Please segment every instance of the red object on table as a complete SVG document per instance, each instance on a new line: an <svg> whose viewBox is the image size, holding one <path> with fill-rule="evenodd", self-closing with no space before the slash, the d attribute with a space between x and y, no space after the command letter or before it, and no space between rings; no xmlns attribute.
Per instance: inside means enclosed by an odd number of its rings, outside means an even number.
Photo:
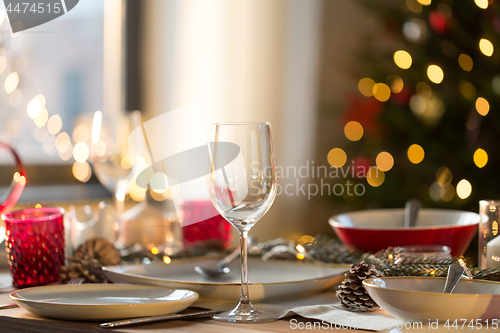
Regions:
<svg viewBox="0 0 500 333"><path fill-rule="evenodd" d="M6 225L6 246L7 254L13 280L13 285L18 288L48 284L59 280L59 268L64 262L64 227L63 222L64 210L60 208L44 207L40 208L31 208L5 213L2 216Z"/></svg>
<svg viewBox="0 0 500 333"><path fill-rule="evenodd" d="M231 226L215 209L213 205L210 201L187 201L180 204L181 211L180 214L182 214L184 227L182 228L183 232L184 242L187 246L198 242L213 240L222 242L224 248L230 248L232 239L231 234ZM214 216L208 219L202 219L207 216Z"/></svg>
<svg viewBox="0 0 500 333"><path fill-rule="evenodd" d="M466 251L478 228L479 215L475 213L440 209L422 209L418 218L424 220L429 219L436 223L409 228L402 227L403 215L404 211L400 209L386 209L384 210L367 210L338 215L331 218L329 222L337 235L344 245L358 249L362 251L374 253L392 246L427 245L427 244L442 245L450 247L452 257L461 256Z"/></svg>

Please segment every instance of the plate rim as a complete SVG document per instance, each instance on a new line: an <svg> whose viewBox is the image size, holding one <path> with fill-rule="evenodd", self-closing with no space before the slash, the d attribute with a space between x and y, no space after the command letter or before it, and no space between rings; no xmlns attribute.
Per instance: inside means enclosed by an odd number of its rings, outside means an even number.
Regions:
<svg viewBox="0 0 500 333"><path fill-rule="evenodd" d="M132 287L128 289L135 289L138 287L142 289L162 289L188 291L191 292L189 298L183 298L182 300L193 303L199 299L199 294L195 291L187 289L170 288L166 287L147 285L142 285L119 283L114 283L110 284L93 284L71 285L52 285L38 286L16 290L10 293L10 299L19 305L17 302L23 303L40 304L55 306L60 306L83 307L89 308L102 307L141 307L154 306L160 304L172 303L182 301L180 300L174 301L162 301L146 303L112 304L87 304L69 303L51 302L22 298L18 296L19 292L29 291L35 289L50 287L54 287L66 289L77 289L82 287L80 286L96 287L100 288L103 286L113 286L111 288L127 286Z"/></svg>
<svg viewBox="0 0 500 333"><path fill-rule="evenodd" d="M118 268L126 266L136 267L143 266L168 266L173 264L165 264L160 262L146 265L136 264L125 264L106 266L101 267L106 275L107 272L114 274L118 274L136 278L147 279L145 280L156 281L160 280L163 282L201 286L241 286L240 282L230 282L225 283L208 281L200 282L183 281L151 277L130 273L123 273L110 270L110 268ZM276 282L253 283L249 281L249 286L258 286L279 285L297 283L311 282L315 280L323 280L333 278L343 274L349 270L348 265L341 264L327 263L301 262L297 262L278 260L269 260L261 262L281 263L294 264L306 266L312 266L342 269L338 274L331 274L320 277L297 280L292 281ZM184 262L178 262L175 264L181 264ZM344 266L346 267L339 267Z"/></svg>

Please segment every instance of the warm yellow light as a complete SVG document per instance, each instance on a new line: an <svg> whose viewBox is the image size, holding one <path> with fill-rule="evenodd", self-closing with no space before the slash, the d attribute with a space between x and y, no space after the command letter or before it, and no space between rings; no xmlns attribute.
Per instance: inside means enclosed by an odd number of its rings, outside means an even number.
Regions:
<svg viewBox="0 0 500 333"><path fill-rule="evenodd" d="M100 135L102 119L102 115L101 111L96 111L94 115L94 117L92 127L92 141L93 143L97 143L99 139Z"/></svg>
<svg viewBox="0 0 500 333"><path fill-rule="evenodd" d="M427 74L430 81L436 84L440 84L443 81L444 77L444 73L442 69L439 66L435 65L429 65L427 69Z"/></svg>
<svg viewBox="0 0 500 333"><path fill-rule="evenodd" d="M73 140L77 143L82 142L86 142L88 141L90 137L89 128L84 124L79 124L73 131L73 135L72 133Z"/></svg>
<svg viewBox="0 0 500 333"><path fill-rule="evenodd" d="M169 256L165 255L164 257L163 255L163 262L166 264L170 264L171 262L171 258Z"/></svg>
<svg viewBox="0 0 500 333"><path fill-rule="evenodd" d="M490 108L490 104L489 103L485 98L481 97L477 98L475 105L477 111L480 115L485 116L489 113Z"/></svg>
<svg viewBox="0 0 500 333"><path fill-rule="evenodd" d="M404 83L400 76L394 75L389 75L386 82L390 87L391 91L394 93L400 93L404 87Z"/></svg>
<svg viewBox="0 0 500 333"><path fill-rule="evenodd" d="M302 260L305 258L304 254L302 253L297 253L296 256L297 259Z"/></svg>
<svg viewBox="0 0 500 333"><path fill-rule="evenodd" d="M463 97L464 97L467 99L473 101L476 96L476 89L469 81L465 80L461 80L459 84L459 90Z"/></svg>
<svg viewBox="0 0 500 333"><path fill-rule="evenodd" d="M462 179L457 185L456 190L457 194L461 199L465 199L470 196L470 195L472 191L472 187L470 183L470 182L465 179Z"/></svg>
<svg viewBox="0 0 500 333"><path fill-rule="evenodd" d="M4 87L5 91L9 94L13 92L17 87L19 83L19 76L17 72L11 72L6 78L4 82Z"/></svg>
<svg viewBox="0 0 500 333"><path fill-rule="evenodd" d="M153 247L151 250L152 254L154 255L158 254L159 251L157 247Z"/></svg>
<svg viewBox="0 0 500 333"><path fill-rule="evenodd" d="M407 69L411 67L412 63L412 58L410 54L406 51L402 50L399 50L394 53L394 61L397 66L403 69Z"/></svg>
<svg viewBox="0 0 500 333"><path fill-rule="evenodd" d="M43 108L42 108L38 115L34 118L34 123L35 123L37 127L42 127L47 123L48 117L48 113L47 109Z"/></svg>
<svg viewBox="0 0 500 333"><path fill-rule="evenodd" d="M430 5L431 4L431 0L417 0L421 5L426 6Z"/></svg>
<svg viewBox="0 0 500 333"><path fill-rule="evenodd" d="M66 132L62 132L57 135L55 142L56 147L59 152L64 152L68 150L70 148L71 144L70 138L68 134Z"/></svg>
<svg viewBox="0 0 500 333"><path fill-rule="evenodd" d="M18 182L20 177L20 173L19 172L15 172L13 176L14 181Z"/></svg>
<svg viewBox="0 0 500 333"><path fill-rule="evenodd" d="M72 170L73 174L76 179L82 182L86 182L90 179L91 175L91 170L90 165L86 162L81 163L77 162L74 162Z"/></svg>
<svg viewBox="0 0 500 333"><path fill-rule="evenodd" d="M35 208L40 208L43 206L39 203L38 202L35 206Z"/></svg>
<svg viewBox="0 0 500 333"><path fill-rule="evenodd" d="M358 83L358 88L361 94L367 97L369 97L373 96L373 86L375 85L375 81L369 78L362 78Z"/></svg>
<svg viewBox="0 0 500 333"><path fill-rule="evenodd" d="M483 9L487 9L488 7L488 0L474 0L475 4L480 8Z"/></svg>
<svg viewBox="0 0 500 333"><path fill-rule="evenodd" d="M411 163L416 164L421 163L424 158L425 154L424 150L421 146L417 144L412 144L409 148L407 152L408 159L409 159Z"/></svg>
<svg viewBox="0 0 500 333"><path fill-rule="evenodd" d="M393 156L389 153L384 151L384 152L379 153L376 158L376 164L378 168L382 171L386 172L390 170L393 166L394 164L394 160Z"/></svg>
<svg viewBox="0 0 500 333"><path fill-rule="evenodd" d="M330 165L334 167L339 168L343 166L346 162L347 160L347 156L345 152L340 148L333 148L328 154L327 159Z"/></svg>
<svg viewBox="0 0 500 333"><path fill-rule="evenodd" d="M56 114L50 117L47 122L47 128L50 134L55 135L61 130L62 126L62 120L60 116Z"/></svg>
<svg viewBox="0 0 500 333"><path fill-rule="evenodd" d="M42 106L39 99L35 98L29 102L27 106L27 110L28 116L32 119L34 119L40 112L42 108Z"/></svg>
<svg viewBox="0 0 500 333"><path fill-rule="evenodd" d="M132 179L129 183L129 193L131 198L135 201L139 202L143 200L145 198L146 194L146 189L137 185L135 179Z"/></svg>
<svg viewBox="0 0 500 333"><path fill-rule="evenodd" d="M455 194L455 190L452 184L447 184L440 188L440 195L443 201L445 202L449 202L454 198Z"/></svg>
<svg viewBox="0 0 500 333"><path fill-rule="evenodd" d="M478 168L482 168L487 164L488 160L488 155L486 151L480 148L476 150L473 156L473 159L475 164Z"/></svg>
<svg viewBox="0 0 500 333"><path fill-rule="evenodd" d="M479 43L479 47L482 53L487 56L489 57L492 56L492 55L494 51L494 47L493 45L488 39L482 38Z"/></svg>
<svg viewBox="0 0 500 333"><path fill-rule="evenodd" d="M373 94L376 99L382 102L386 101L390 98L391 94L391 90L387 84L383 83L378 83L374 85L373 90Z"/></svg>
<svg viewBox="0 0 500 333"><path fill-rule="evenodd" d="M460 54L459 57L458 61L461 68L466 71L471 71L473 67L473 61L471 57L469 55L465 54Z"/></svg>
<svg viewBox="0 0 500 333"><path fill-rule="evenodd" d="M303 235L305 236L301 236L297 241L297 243L304 244L312 244L315 240L316 239L312 236L308 235Z"/></svg>
<svg viewBox="0 0 500 333"><path fill-rule="evenodd" d="M82 163L86 161L88 159L89 155L89 149L88 145L84 142L80 142L75 145L73 149L73 156L76 161Z"/></svg>
<svg viewBox="0 0 500 333"><path fill-rule="evenodd" d="M382 171L377 167L371 167L367 173L367 181L371 186L376 187L382 185L385 179L385 173Z"/></svg>
<svg viewBox="0 0 500 333"><path fill-rule="evenodd" d="M305 249L302 245L298 244L296 247L296 250L299 252L304 252L305 250Z"/></svg>
<svg viewBox="0 0 500 333"><path fill-rule="evenodd" d="M166 175L162 172L158 172L154 174L153 175L150 180L150 184L151 190L155 192L160 194L165 192L168 188L168 180Z"/></svg>
<svg viewBox="0 0 500 333"><path fill-rule="evenodd" d="M27 181L25 176L20 176L19 181L20 184L24 186L25 185Z"/></svg>
<svg viewBox="0 0 500 333"><path fill-rule="evenodd" d="M436 180L440 187L441 186L442 187L446 185L451 183L452 179L452 174L450 170L446 167L440 167L436 173Z"/></svg>
<svg viewBox="0 0 500 333"><path fill-rule="evenodd" d="M422 5L418 2L414 0L406 0L406 5L409 10L414 13L420 13L422 10Z"/></svg>
<svg viewBox="0 0 500 333"><path fill-rule="evenodd" d="M361 139L363 135L364 131L364 130L362 126L359 122L354 121L350 121L345 125L344 129L344 133L348 140L353 141L357 141Z"/></svg>

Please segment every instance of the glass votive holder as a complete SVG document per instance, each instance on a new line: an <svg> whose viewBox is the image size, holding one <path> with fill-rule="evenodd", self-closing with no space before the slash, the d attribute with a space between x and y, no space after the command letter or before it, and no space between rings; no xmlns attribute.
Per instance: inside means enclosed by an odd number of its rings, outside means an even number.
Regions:
<svg viewBox="0 0 500 333"><path fill-rule="evenodd" d="M482 268L482 269L500 266L500 237L496 237L499 235L500 209L500 200L481 200L479 203L479 214L480 216L478 237L478 267Z"/></svg>
<svg viewBox="0 0 500 333"><path fill-rule="evenodd" d="M64 212L63 208L44 207L39 208L30 208L4 213L1 218L5 221L6 231L6 250L14 287L20 288L47 284L59 280L59 270L61 265L64 264Z"/></svg>
<svg viewBox="0 0 500 333"><path fill-rule="evenodd" d="M401 247L401 256L409 257L414 258L412 257L429 258L439 258L437 259L446 258L451 258L451 248L447 246L441 245L437 245L427 244L425 245L419 245L405 246Z"/></svg>
<svg viewBox="0 0 500 333"><path fill-rule="evenodd" d="M201 242L211 242L215 248L223 249L227 249L231 247L232 237L231 231L232 229L231 225L216 211L213 205L210 201L203 201L185 201L180 204L180 215L185 224L182 229L184 244L188 246ZM204 220L204 216L213 216L210 218Z"/></svg>

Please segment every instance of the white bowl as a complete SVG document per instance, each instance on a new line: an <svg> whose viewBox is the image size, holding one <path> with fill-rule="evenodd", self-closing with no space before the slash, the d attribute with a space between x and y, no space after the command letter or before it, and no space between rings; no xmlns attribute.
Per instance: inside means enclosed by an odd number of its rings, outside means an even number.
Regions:
<svg viewBox="0 0 500 333"><path fill-rule="evenodd" d="M484 325L486 320L490 321L500 318L500 282L496 282L480 280L461 280L451 295L442 293L444 286L445 278L427 277L383 277L381 278L371 278L362 282L365 288L374 301L384 310L395 317L406 322L422 322L426 324L429 320L444 323L448 320L452 321L464 319L469 320L480 320Z"/></svg>

